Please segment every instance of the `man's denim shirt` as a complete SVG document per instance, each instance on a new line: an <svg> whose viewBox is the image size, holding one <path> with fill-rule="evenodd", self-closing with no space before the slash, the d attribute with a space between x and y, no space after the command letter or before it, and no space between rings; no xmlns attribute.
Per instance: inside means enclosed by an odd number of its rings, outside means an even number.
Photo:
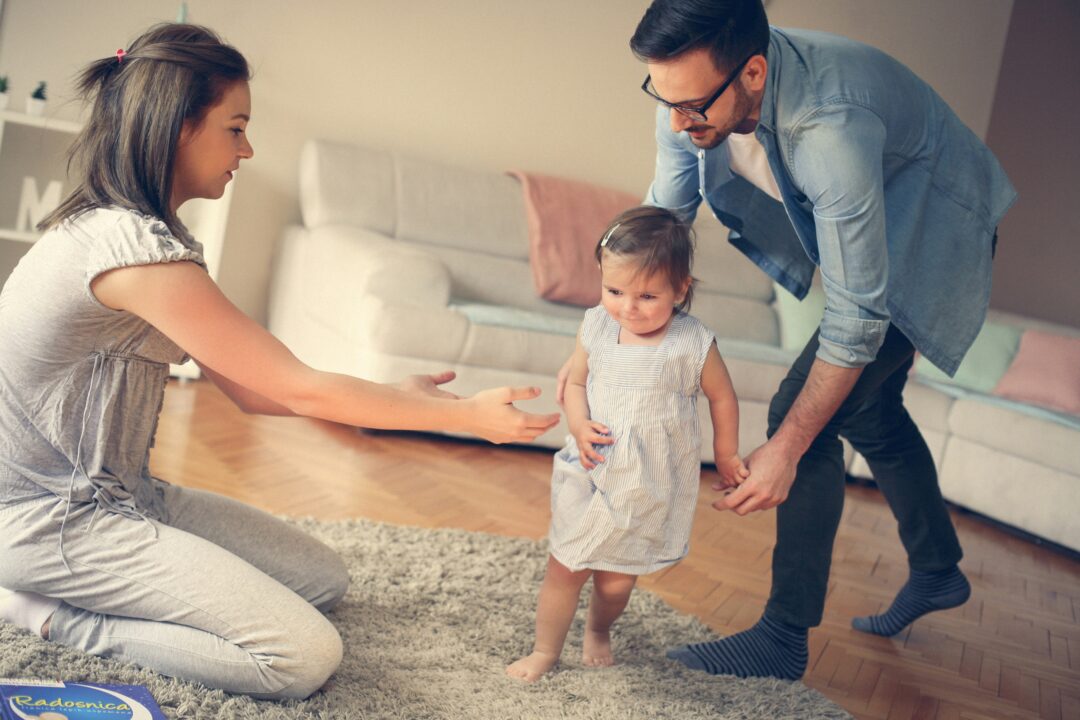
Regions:
<svg viewBox="0 0 1080 720"><path fill-rule="evenodd" d="M726 142L709 151L696 148L685 133L672 133L667 108L657 107L657 173L646 200L692 220L702 198L730 231L730 241L776 281L801 300L808 293L815 265L820 266L827 304L820 327L818 358L842 367L861 367L874 359L892 321L931 362L952 376L981 328L989 301L992 243L997 224L1017 195L995 157L930 87L899 62L873 48L830 34L772 28L767 56L768 73L756 136L762 143L783 199L782 205L730 170Z"/></svg>

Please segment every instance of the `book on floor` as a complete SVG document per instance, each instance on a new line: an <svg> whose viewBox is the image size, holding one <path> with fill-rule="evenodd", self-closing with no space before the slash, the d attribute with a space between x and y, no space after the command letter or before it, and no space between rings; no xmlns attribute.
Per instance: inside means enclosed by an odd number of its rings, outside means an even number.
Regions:
<svg viewBox="0 0 1080 720"><path fill-rule="evenodd" d="M165 720L165 716L148 690L144 686L53 681L26 679L0 679L0 720Z"/></svg>

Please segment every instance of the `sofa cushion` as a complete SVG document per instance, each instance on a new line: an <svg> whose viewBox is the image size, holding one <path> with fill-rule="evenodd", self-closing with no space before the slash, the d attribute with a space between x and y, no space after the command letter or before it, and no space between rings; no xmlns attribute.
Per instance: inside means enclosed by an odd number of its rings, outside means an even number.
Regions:
<svg viewBox="0 0 1080 720"><path fill-rule="evenodd" d="M454 310L463 314L474 324L526 330L550 334L576 337L580 326L580 318L566 318L504 306L491 305L475 303L454 303L449 306Z"/></svg>
<svg viewBox="0 0 1080 720"><path fill-rule="evenodd" d="M396 199L395 164L391 153L343 143L335 143L319 140L309 140L301 150L299 196L304 225L310 230L327 224L344 224L368 229L392 238L395 234L397 213Z"/></svg>
<svg viewBox="0 0 1080 720"><path fill-rule="evenodd" d="M354 320L358 347L388 355L414 358L456 365L499 368L500 370L554 376L574 350L575 338L571 336L536 332L530 330L472 323L465 314L449 308L437 309L412 307L397 303L386 302L374 295L361 299L361 313Z"/></svg>
<svg viewBox="0 0 1080 720"><path fill-rule="evenodd" d="M427 252L441 260L448 269L451 280L451 295L462 302L504 306L564 318L580 319L584 311L580 307L547 301L535 295L530 267L526 261L444 246L398 241L399 245ZM702 289L696 292L691 312L718 336L758 343L777 348L779 339L776 313L768 303L755 299Z"/></svg>
<svg viewBox="0 0 1080 720"><path fill-rule="evenodd" d="M1080 339L1066 337L1037 330L1028 330L1021 336L1019 352L992 392L996 395L1020 402L1030 403L1080 416Z"/></svg>
<svg viewBox="0 0 1080 720"><path fill-rule="evenodd" d="M338 318L338 333L350 342L350 351L376 352L384 354L418 358L446 363L458 363L471 326L466 316L445 308L419 308L383 299L376 295L368 295L357 299L357 311Z"/></svg>
<svg viewBox="0 0 1080 720"><path fill-rule="evenodd" d="M574 336L544 333L521 329L471 324L460 354L460 362L481 367L491 366L554 377L573 352L576 340Z"/></svg>
<svg viewBox="0 0 1080 720"><path fill-rule="evenodd" d="M773 285L770 278L728 241L728 230L708 212L700 212L694 224L696 240L693 273L698 282L695 286L695 297L702 292L708 292L754 300L764 304L771 303L774 296Z"/></svg>
<svg viewBox="0 0 1080 720"><path fill-rule="evenodd" d="M1075 521L1076 509L1080 504L1080 487L1075 472L1068 473L1011 453L961 438L951 437L948 442L939 476L942 493L950 501L1076 550L1080 550L1080 524Z"/></svg>
<svg viewBox="0 0 1080 720"><path fill-rule="evenodd" d="M450 296L451 277L447 266L435 256L408 245L396 242L380 234L350 225L322 225L297 239L306 272L301 278L305 303L318 313L328 316L348 314L356 298L375 293L385 300L415 305L444 307Z"/></svg>
<svg viewBox="0 0 1080 720"><path fill-rule="evenodd" d="M451 278L451 296L461 301L492 305L500 305L567 318L580 318L584 311L579 307L549 302L536 295L533 288L531 271L527 260L497 256L454 247L398 240L397 245L413 248L428 253L437 258L447 267Z"/></svg>
<svg viewBox="0 0 1080 720"><path fill-rule="evenodd" d="M696 292L690 312L718 336L738 340L758 343L778 349L779 331L775 312L769 304L753 299L703 291Z"/></svg>
<svg viewBox="0 0 1080 720"><path fill-rule="evenodd" d="M960 397L953 403L949 418L949 428L953 434L984 446L1074 475L1080 475L1080 454L1075 451L1080 442L1080 425L1071 426L1046 416L1042 417L982 396Z"/></svg>
<svg viewBox="0 0 1080 720"><path fill-rule="evenodd" d="M1017 327L991 321L986 321L971 347L965 356L954 377L950 378L921 355L915 363L915 371L917 375L927 380L952 384L982 393L989 394L1005 373L1017 352L1022 331Z"/></svg>
<svg viewBox="0 0 1080 720"><path fill-rule="evenodd" d="M942 432L948 432L949 426L949 414L956 396L945 392L910 378L904 389L904 404L912 418L920 428L927 428Z"/></svg>
<svg viewBox="0 0 1080 720"><path fill-rule="evenodd" d="M400 156L396 156L397 221L395 237L401 239L471 251L478 253L527 261L529 254L526 218L521 187L517 180L504 174L468 169Z"/></svg>
<svg viewBox="0 0 1080 720"><path fill-rule="evenodd" d="M782 364L764 364L758 360L746 359L735 354L726 354L722 346L720 350L740 402L744 400L768 404L778 389L781 382L787 373L789 366Z"/></svg>

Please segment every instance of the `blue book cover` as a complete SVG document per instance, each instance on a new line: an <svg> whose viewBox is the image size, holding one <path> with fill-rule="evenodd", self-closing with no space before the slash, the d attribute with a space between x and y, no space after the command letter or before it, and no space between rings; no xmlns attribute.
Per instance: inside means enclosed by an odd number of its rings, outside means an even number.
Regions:
<svg viewBox="0 0 1080 720"><path fill-rule="evenodd" d="M164 715L147 689L141 686L46 681L21 679L0 679L0 720L166 720Z"/></svg>

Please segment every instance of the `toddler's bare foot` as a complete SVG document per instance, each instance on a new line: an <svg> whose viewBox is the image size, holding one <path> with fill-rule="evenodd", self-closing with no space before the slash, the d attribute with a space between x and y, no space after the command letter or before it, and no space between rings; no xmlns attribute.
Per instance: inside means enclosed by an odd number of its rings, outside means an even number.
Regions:
<svg viewBox="0 0 1080 720"><path fill-rule="evenodd" d="M586 629L583 640L583 652L582 659L584 665L592 667L602 667L614 665L615 663L611 647L610 631L597 631Z"/></svg>
<svg viewBox="0 0 1080 720"><path fill-rule="evenodd" d="M559 658L551 654L535 651L531 654L513 663L506 668L507 675L531 683L537 680L554 667Z"/></svg>

